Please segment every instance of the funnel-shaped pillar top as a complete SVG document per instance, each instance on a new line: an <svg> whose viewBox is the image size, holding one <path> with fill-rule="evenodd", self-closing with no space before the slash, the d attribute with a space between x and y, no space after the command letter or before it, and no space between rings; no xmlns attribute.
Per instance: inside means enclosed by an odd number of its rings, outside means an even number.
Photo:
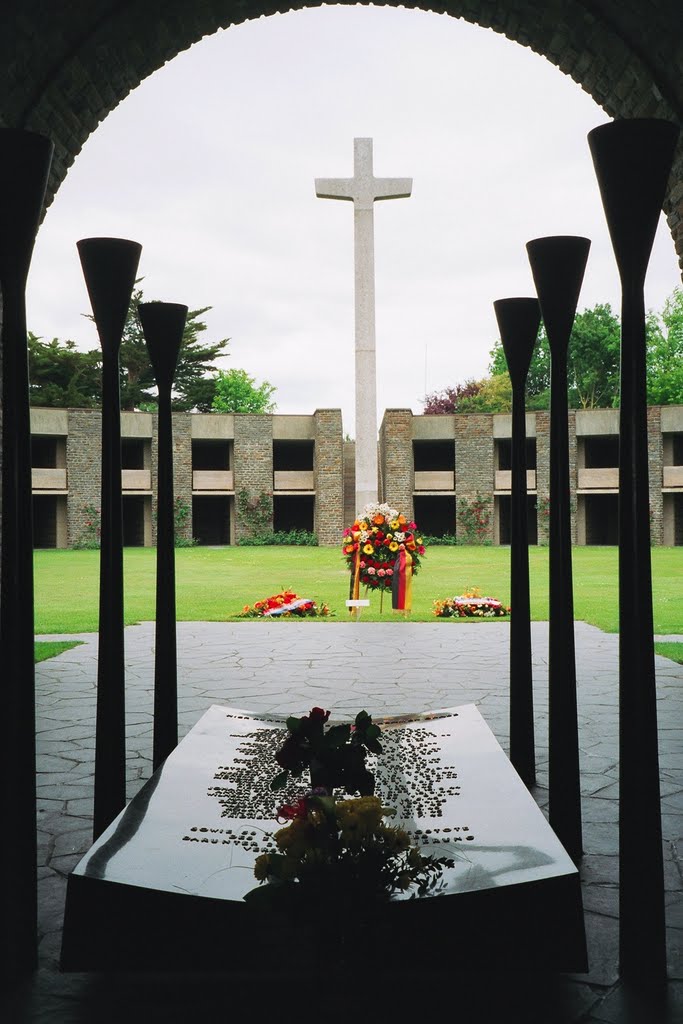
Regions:
<svg viewBox="0 0 683 1024"><path fill-rule="evenodd" d="M95 320L103 349L114 353L118 352L134 286L142 247L139 243L125 239L111 238L89 238L78 241L77 246Z"/></svg>
<svg viewBox="0 0 683 1024"><path fill-rule="evenodd" d="M40 221L49 171L54 147L50 139L42 135L16 129L0 128L0 281L12 277L22 282L27 276L36 235Z"/></svg>
<svg viewBox="0 0 683 1024"><path fill-rule="evenodd" d="M611 122L593 129L587 136L612 243L621 277L641 284L644 280L663 202L679 132L678 125L660 119L639 118Z"/></svg>
<svg viewBox="0 0 683 1024"><path fill-rule="evenodd" d="M557 350L568 346L590 246L590 239L578 236L548 236L529 241L526 247L549 343Z"/></svg>
<svg viewBox="0 0 683 1024"><path fill-rule="evenodd" d="M138 311L155 377L158 387L170 389L172 385L189 307L180 304L161 302L139 303Z"/></svg>
<svg viewBox="0 0 683 1024"><path fill-rule="evenodd" d="M539 301L534 297L515 297L496 300L493 304L511 380L514 388L524 387L537 338L541 317Z"/></svg>

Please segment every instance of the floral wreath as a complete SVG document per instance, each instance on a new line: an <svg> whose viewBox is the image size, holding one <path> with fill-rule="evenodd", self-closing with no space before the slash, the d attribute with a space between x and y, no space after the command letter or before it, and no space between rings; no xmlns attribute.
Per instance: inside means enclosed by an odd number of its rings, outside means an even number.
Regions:
<svg viewBox="0 0 683 1024"><path fill-rule="evenodd" d="M402 513L385 503L371 503L365 506L352 525L344 530L342 551L350 572L354 575L358 563L360 584L372 590L391 590L395 565L401 551L408 551L412 559L412 575L416 574L420 567L420 556L425 555L425 547L416 523L408 520Z"/></svg>

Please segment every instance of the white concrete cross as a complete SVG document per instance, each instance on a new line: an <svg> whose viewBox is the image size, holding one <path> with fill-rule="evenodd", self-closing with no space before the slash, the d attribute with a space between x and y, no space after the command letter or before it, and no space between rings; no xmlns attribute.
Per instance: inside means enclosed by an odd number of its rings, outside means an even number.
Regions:
<svg viewBox="0 0 683 1024"><path fill-rule="evenodd" d="M375 178L373 172L373 139L357 137L354 141L354 177L345 179L315 179L316 195L321 198L353 201L354 207L355 315L355 339L356 513L360 512L365 505L378 500L378 468L377 447L378 437L376 383L374 238L374 204L376 200L406 198L411 195L412 178Z"/></svg>

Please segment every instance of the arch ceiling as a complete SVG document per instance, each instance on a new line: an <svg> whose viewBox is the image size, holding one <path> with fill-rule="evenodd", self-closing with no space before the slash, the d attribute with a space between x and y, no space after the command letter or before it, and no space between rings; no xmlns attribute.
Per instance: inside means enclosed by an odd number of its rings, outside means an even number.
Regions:
<svg viewBox="0 0 683 1024"><path fill-rule="evenodd" d="M47 4L42 0L4 0L0 24L0 64L3 87L0 97L0 124L48 134L56 144L48 198L50 202L80 149L99 123L145 78L201 38L223 28L266 15L320 5L296 0L282 4L265 0L91 0L73 0L68 4ZM407 0L400 5L443 13L495 30L541 54L580 84L609 115L616 118L643 116L667 118L683 125L683 5L680 0L545 0L452 0L431 5ZM675 163L664 208L683 268L683 142Z"/></svg>

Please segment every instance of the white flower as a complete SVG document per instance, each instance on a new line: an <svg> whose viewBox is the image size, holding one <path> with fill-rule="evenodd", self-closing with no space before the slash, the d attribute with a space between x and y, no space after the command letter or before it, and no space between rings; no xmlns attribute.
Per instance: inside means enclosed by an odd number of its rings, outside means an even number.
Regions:
<svg viewBox="0 0 683 1024"><path fill-rule="evenodd" d="M399 531L394 533L393 538L399 544L405 541L405 532Z"/></svg>
<svg viewBox="0 0 683 1024"><path fill-rule="evenodd" d="M369 531L363 530L364 531L360 531L360 543L362 544L366 542L369 536Z"/></svg>

